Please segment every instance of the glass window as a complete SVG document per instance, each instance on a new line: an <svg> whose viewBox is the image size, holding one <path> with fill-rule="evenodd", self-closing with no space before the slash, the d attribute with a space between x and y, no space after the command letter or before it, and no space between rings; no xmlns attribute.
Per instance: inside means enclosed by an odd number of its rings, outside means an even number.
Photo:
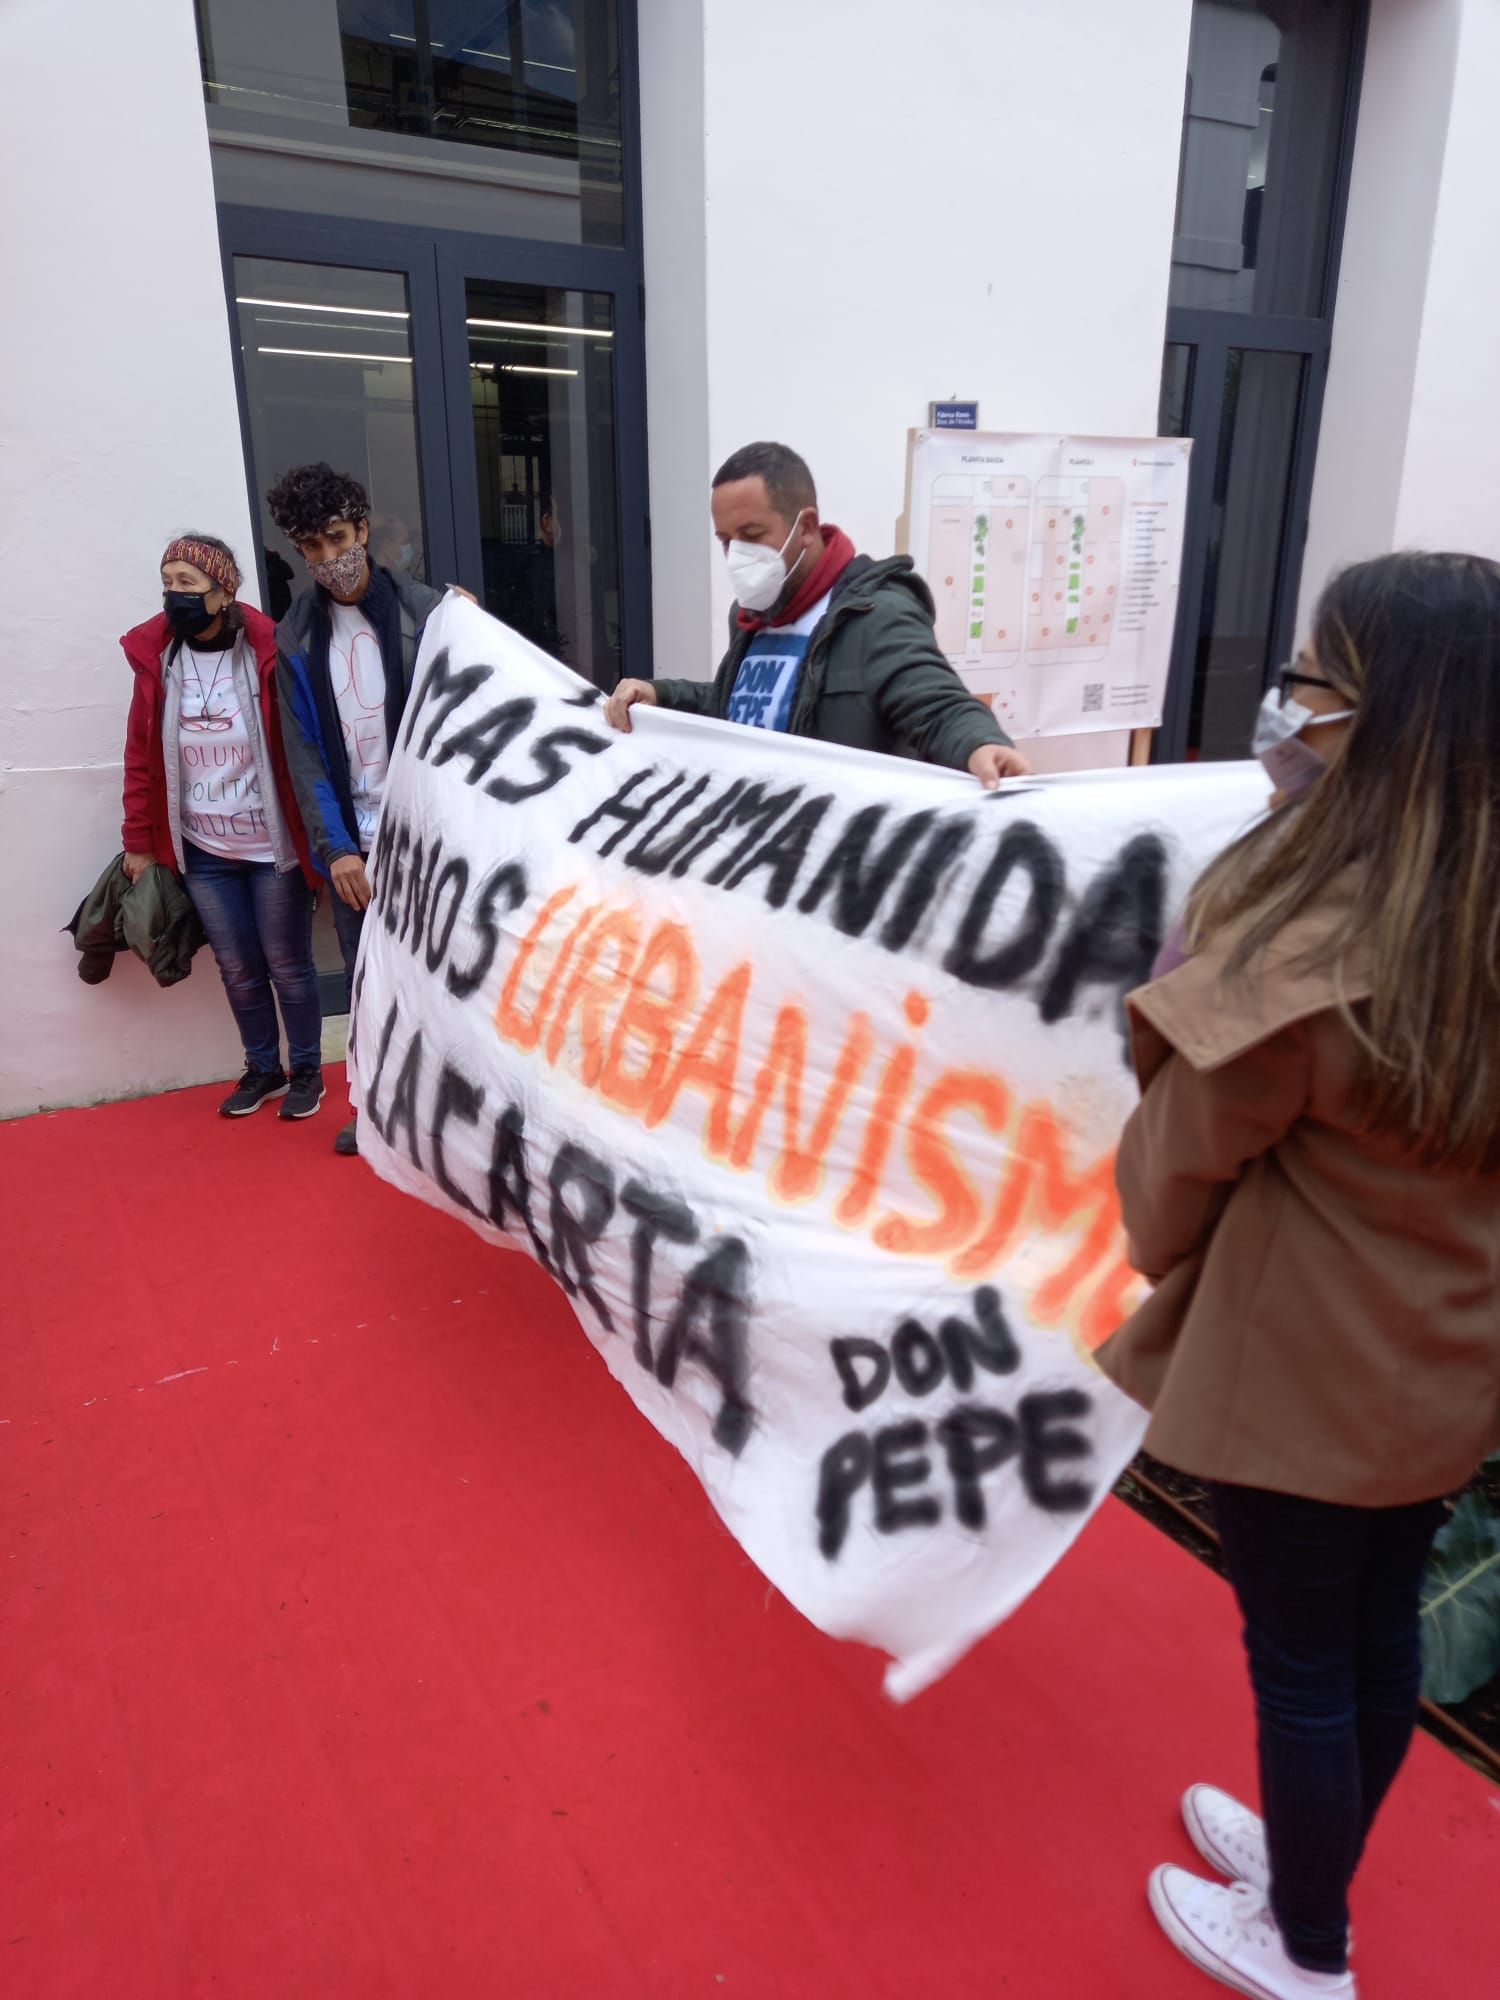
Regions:
<svg viewBox="0 0 1500 2000"><path fill-rule="evenodd" d="M600 686L612 688L621 672L618 529L615 482L615 386L611 298L605 294L471 280L465 296L476 456L484 602L502 620Z"/></svg>
<svg viewBox="0 0 1500 2000"><path fill-rule="evenodd" d="M1228 354L1220 432L1215 453L1201 625L1196 644L1188 755L1210 760L1247 756L1256 714L1273 661L1269 658L1286 526L1290 478L1306 358L1300 354L1235 348Z"/></svg>
<svg viewBox="0 0 1500 2000"><path fill-rule="evenodd" d="M371 552L386 568L428 580L415 407L409 308L405 277L389 272L240 257L234 259L235 301L249 407L251 457L267 569L268 611L278 618L306 581L303 559L272 524L263 495L281 474L294 465L322 459L359 479L371 497Z"/></svg>
<svg viewBox="0 0 1500 2000"><path fill-rule="evenodd" d="M1179 306L1318 318L1325 310L1325 285L1357 8L1345 0L1194 0L1170 303Z"/></svg>
<svg viewBox="0 0 1500 2000"><path fill-rule="evenodd" d="M584 243L618 244L624 239L618 0L275 0L196 0L218 196L222 201Z"/></svg>

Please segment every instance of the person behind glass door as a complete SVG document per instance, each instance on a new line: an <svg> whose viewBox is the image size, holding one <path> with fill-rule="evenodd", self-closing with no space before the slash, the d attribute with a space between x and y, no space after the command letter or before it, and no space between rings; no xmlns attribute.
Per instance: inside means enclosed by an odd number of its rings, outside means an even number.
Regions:
<svg viewBox="0 0 1500 2000"><path fill-rule="evenodd" d="M229 546L212 536L188 535L169 544L161 560L162 611L124 635L121 643L135 675L124 755L124 869L134 881L155 861L181 874L212 948L244 1048L246 1071L219 1111L230 1118L248 1115L279 1098L283 1120L309 1117L322 1101L321 1014L311 939L314 874L285 756L275 694L275 630L269 618L236 602L241 575ZM281 1061L278 998L287 1041L289 1076Z"/></svg>
<svg viewBox="0 0 1500 2000"><path fill-rule="evenodd" d="M1277 789L1272 811L1210 867L1194 889L1176 965L1129 999L1143 1097L1125 1130L1116 1169L1132 1259L1156 1290L1097 1357L1107 1375L1153 1413L1147 1450L1209 1484L1229 1576L1240 1602L1258 1715L1262 1819L1212 1785L1194 1785L1182 1803L1189 1835L1228 1888L1168 1865L1150 1879L1151 1905L1171 1940L1210 1976L1263 2000L1357 1991L1348 1966L1348 1893L1369 1829L1410 1745L1420 1689L1419 1588L1443 1501L1500 1439L1500 565L1474 555L1404 554L1360 564L1335 577L1320 600L1309 645L1265 702L1256 747Z"/></svg>
<svg viewBox="0 0 1500 2000"><path fill-rule="evenodd" d="M389 570L395 575L410 576L416 574L415 550L409 526L401 516L376 514L370 520L369 553L374 563Z"/></svg>
<svg viewBox="0 0 1500 2000"><path fill-rule="evenodd" d="M560 661L569 662L570 646L558 627L556 553L562 541L562 516L550 492L542 498L536 541L500 545L494 552L495 583L490 606L500 620Z"/></svg>
<svg viewBox="0 0 1500 2000"><path fill-rule="evenodd" d="M364 914L372 896L365 863L372 847L390 755L412 679L423 628L442 593L369 559L369 498L360 482L322 462L289 470L265 496L272 521L303 555L313 586L296 598L277 628L278 678L291 774L317 864L332 882L334 919L351 993ZM357 1154L356 1123L351 1119L334 1140L339 1154Z"/></svg>
<svg viewBox="0 0 1500 2000"><path fill-rule="evenodd" d="M267 578L267 611L273 622L278 622L292 603L295 574L289 562L277 551L267 546L262 546Z"/></svg>

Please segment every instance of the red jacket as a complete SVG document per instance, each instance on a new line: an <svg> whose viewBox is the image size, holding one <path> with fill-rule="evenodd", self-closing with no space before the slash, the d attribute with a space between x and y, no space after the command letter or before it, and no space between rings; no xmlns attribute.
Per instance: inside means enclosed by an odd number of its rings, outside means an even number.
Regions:
<svg viewBox="0 0 1500 2000"><path fill-rule="evenodd" d="M125 741L122 839L126 853L149 853L158 863L177 868L172 844L162 740L164 696L161 659L173 636L166 615L160 613L123 635L121 644L135 677ZM275 691L276 646L274 621L249 606L240 611L259 667L259 693L264 733L271 757L280 806L295 843L304 878L315 891L321 884L310 858L306 834L289 776Z"/></svg>

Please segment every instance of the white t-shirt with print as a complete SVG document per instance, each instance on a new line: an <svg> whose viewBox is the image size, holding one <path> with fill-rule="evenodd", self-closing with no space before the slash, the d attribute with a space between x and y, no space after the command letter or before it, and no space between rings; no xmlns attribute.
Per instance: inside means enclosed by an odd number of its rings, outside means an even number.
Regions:
<svg viewBox="0 0 1500 2000"><path fill-rule="evenodd" d="M367 854L372 846L389 763L385 710L385 675L379 640L372 625L358 605L346 605L330 598L331 631L329 664L332 689L339 715L348 764L357 835L361 849Z"/></svg>
<svg viewBox="0 0 1500 2000"><path fill-rule="evenodd" d="M231 648L199 651L184 643L176 659L182 687L178 740L180 776L180 826L185 839L204 851L241 861L272 862L275 857L261 793L259 776L234 681Z"/></svg>

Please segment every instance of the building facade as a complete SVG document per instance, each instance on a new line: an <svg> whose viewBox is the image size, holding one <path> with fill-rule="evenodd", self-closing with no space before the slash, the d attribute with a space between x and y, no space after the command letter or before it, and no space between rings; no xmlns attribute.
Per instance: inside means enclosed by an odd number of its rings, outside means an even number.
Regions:
<svg viewBox="0 0 1500 2000"><path fill-rule="evenodd" d="M1500 8L1488 0L949 0L919 18L894 0L733 8L717 0L141 0L127 10L83 0L61 21L44 0L10 0L0 40L14 89L3 136L7 213L0 788L8 978L0 995L0 1114L224 1076L236 1065L235 1034L212 973L161 994L130 964L102 989L83 989L59 926L118 845L120 758L130 681L116 636L155 609L160 548L186 528L223 535L240 553L250 599L279 611L301 574L259 498L287 463L324 456L369 484L380 559L438 583L461 580L501 616L605 685L622 673L708 674L720 650L729 597L706 517L711 469L750 437L783 437L811 461L826 514L876 553L899 541L907 433L941 397L978 399L987 429L1191 435L1195 459L1176 650L1159 758L1241 756L1256 704L1330 567L1399 544L1500 549L1490 470L1500 458L1500 402L1488 382L1500 208L1485 119L1500 60ZM1124 741L1095 737L1048 744L1054 766L1124 759Z"/></svg>

